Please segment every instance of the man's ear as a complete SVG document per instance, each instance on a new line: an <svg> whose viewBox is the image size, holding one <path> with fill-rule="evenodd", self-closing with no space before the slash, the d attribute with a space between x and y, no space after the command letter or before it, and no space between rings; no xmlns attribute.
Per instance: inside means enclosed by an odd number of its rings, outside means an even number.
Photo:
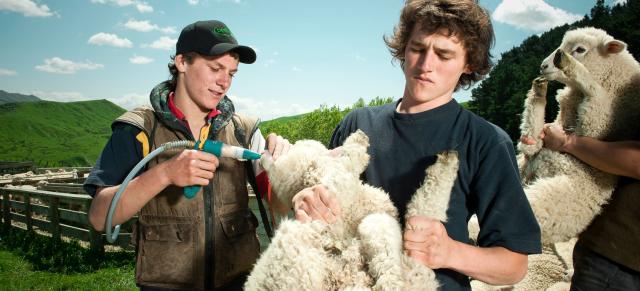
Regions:
<svg viewBox="0 0 640 291"><path fill-rule="evenodd" d="M174 61L175 66L179 73L183 73L185 72L186 64L187 61L183 54L179 54L175 56Z"/></svg>
<svg viewBox="0 0 640 291"><path fill-rule="evenodd" d="M470 74L474 71L471 68L471 67L468 63L466 64L465 65L463 72L465 74Z"/></svg>

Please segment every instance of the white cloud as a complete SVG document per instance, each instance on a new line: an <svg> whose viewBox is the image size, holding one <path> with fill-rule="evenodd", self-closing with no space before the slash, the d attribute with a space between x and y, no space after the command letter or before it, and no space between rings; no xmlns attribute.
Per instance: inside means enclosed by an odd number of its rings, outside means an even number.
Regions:
<svg viewBox="0 0 640 291"><path fill-rule="evenodd" d="M302 70L302 69L296 66L294 66L293 68L292 66L292 71L297 72L301 72Z"/></svg>
<svg viewBox="0 0 640 291"><path fill-rule="evenodd" d="M261 99L255 100L257 99L227 95L233 101L236 111L247 115L261 118L263 121L285 116L295 115L310 112L314 109L307 108L299 104L285 103L279 101L271 100L266 101Z"/></svg>
<svg viewBox="0 0 640 291"><path fill-rule="evenodd" d="M64 102L69 102L82 101L87 100L82 93L76 92L48 92L36 90L28 93L29 94L34 95L42 99L51 101Z"/></svg>
<svg viewBox="0 0 640 291"><path fill-rule="evenodd" d="M359 62L364 62L367 60L358 53L355 56L355 60Z"/></svg>
<svg viewBox="0 0 640 291"><path fill-rule="evenodd" d="M151 24L148 20L140 20L130 19L124 25L126 28L142 32L148 32L156 30L160 31L164 33L175 33L176 31L175 27L166 27L162 28L155 24Z"/></svg>
<svg viewBox="0 0 640 291"><path fill-rule="evenodd" d="M187 3L190 5L198 5L199 1L200 0L187 0Z"/></svg>
<svg viewBox="0 0 640 291"><path fill-rule="evenodd" d="M79 62L78 63L68 60L62 59L58 57L54 57L52 58L44 60L44 64L36 66L35 69L41 71L50 73L65 74L75 74L79 70L93 70L105 67L101 64L92 63L91 61L87 61L83 63Z"/></svg>
<svg viewBox="0 0 640 291"><path fill-rule="evenodd" d="M612 6L619 5L623 5L627 3L627 0L615 0L612 4Z"/></svg>
<svg viewBox="0 0 640 291"><path fill-rule="evenodd" d="M538 31L539 32L548 30L551 28L567 23L571 23L582 18L582 16L568 12L558 8L551 6L542 0L503 0L496 8L492 15L494 20L526 30Z"/></svg>
<svg viewBox="0 0 640 291"><path fill-rule="evenodd" d="M149 4L145 2L140 2L142 3L137 3L136 6L137 10L141 13L149 13L154 11L153 7L149 5Z"/></svg>
<svg viewBox="0 0 640 291"><path fill-rule="evenodd" d="M176 33L176 28L171 26L167 26L169 27L160 28L159 30L164 33L167 34L172 34Z"/></svg>
<svg viewBox="0 0 640 291"><path fill-rule="evenodd" d="M13 76L17 75L17 72L8 69L0 68L0 76Z"/></svg>
<svg viewBox="0 0 640 291"><path fill-rule="evenodd" d="M144 45L142 46L145 47L150 47L156 49L167 50L171 50L175 48L175 43L176 45L177 40L169 37L164 36L150 44Z"/></svg>
<svg viewBox="0 0 640 291"><path fill-rule="evenodd" d="M123 7L135 5L136 9L141 13L145 13L152 12L154 11L153 7L148 4L147 2L130 0L91 0L92 3L103 4L109 4L121 7Z"/></svg>
<svg viewBox="0 0 640 291"><path fill-rule="evenodd" d="M120 97L110 98L106 98L115 104L128 110L133 109L142 105L150 105L149 98L148 94L132 93L128 93Z"/></svg>
<svg viewBox="0 0 640 291"><path fill-rule="evenodd" d="M100 32L90 37L88 43L101 46L102 45L107 45L116 47L131 48L133 45L131 41L125 38L120 38L116 35L107 33Z"/></svg>
<svg viewBox="0 0 640 291"><path fill-rule="evenodd" d="M135 55L129 59L130 62L134 64L147 64L153 62L153 59L148 57L143 56L139 56Z"/></svg>
<svg viewBox="0 0 640 291"><path fill-rule="evenodd" d="M6 10L21 13L25 16L30 17L47 17L54 15L53 11L52 13L46 4L39 5L31 0L0 0L0 10Z"/></svg>
<svg viewBox="0 0 640 291"><path fill-rule="evenodd" d="M91 0L92 3L105 4L110 4L122 7L132 5L135 3L133 0Z"/></svg>

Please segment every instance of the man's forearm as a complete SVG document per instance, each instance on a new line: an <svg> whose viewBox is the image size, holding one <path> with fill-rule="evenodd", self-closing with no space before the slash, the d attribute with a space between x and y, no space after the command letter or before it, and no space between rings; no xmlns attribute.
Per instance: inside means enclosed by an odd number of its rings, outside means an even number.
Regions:
<svg viewBox="0 0 640 291"><path fill-rule="evenodd" d="M562 150L572 155L590 165L603 171L614 174L640 179L640 142L636 141L604 142L593 138L580 136L570 135Z"/></svg>
<svg viewBox="0 0 640 291"><path fill-rule="evenodd" d="M478 280L494 285L509 285L517 283L526 275L528 258L527 255L514 252L502 247L498 247L480 248L456 241L455 247L451 253L450 264L449 268Z"/></svg>
<svg viewBox="0 0 640 291"><path fill-rule="evenodd" d="M140 209L158 193L167 187L169 183L162 173L164 167L162 163L158 166L154 167L135 178L128 184L127 188L122 194L116 208L112 221L113 225L121 224L125 222L135 215ZM99 189L93 199L89 213L89 218L92 225L97 231L104 231L106 218L112 200L120 185Z"/></svg>

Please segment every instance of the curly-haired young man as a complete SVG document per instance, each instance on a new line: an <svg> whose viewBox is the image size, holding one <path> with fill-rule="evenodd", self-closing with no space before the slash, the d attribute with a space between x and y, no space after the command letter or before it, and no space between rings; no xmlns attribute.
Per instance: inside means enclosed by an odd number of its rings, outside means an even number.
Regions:
<svg viewBox="0 0 640 291"><path fill-rule="evenodd" d="M514 284L523 278L527 269L527 254L540 253L540 230L520 183L512 141L503 130L466 110L453 99L452 93L461 87L468 87L488 73L491 67L490 50L494 37L488 13L472 0L409 0L405 4L393 35L385 40L393 56L400 62L405 78L405 88L402 98L390 104L356 110L343 119L334 132L331 143L334 148L340 146L349 134L360 128L371 138L370 154L371 161L364 174L366 181L387 191L403 219L410 198L423 180L426 168L435 162L437 153L447 150L457 150L460 160L458 177L453 188L446 223L420 216L411 217L401 223L414 226L404 228L404 249L408 255L436 271L442 290L470 290L469 277L496 285ZM334 195L321 186L315 186L299 192L293 199L296 218L302 221L320 219L331 223L340 213ZM481 229L477 239L478 247L468 244L467 222L473 214L477 215Z"/></svg>

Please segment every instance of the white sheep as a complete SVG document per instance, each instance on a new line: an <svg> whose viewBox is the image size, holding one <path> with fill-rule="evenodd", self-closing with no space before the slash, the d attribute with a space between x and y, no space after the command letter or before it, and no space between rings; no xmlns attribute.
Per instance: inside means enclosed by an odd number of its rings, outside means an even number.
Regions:
<svg viewBox="0 0 640 291"><path fill-rule="evenodd" d="M571 257L566 255L575 242L575 237L587 227L610 197L617 183L617 176L603 172L584 163L573 156L544 148L539 136L544 124L547 89L547 80L558 81L566 85L556 93L559 109L552 126L559 126L574 134L609 141L632 139L639 129L638 124L640 117L640 65L626 49L626 44L610 36L603 30L592 28L579 28L566 33L560 46L543 61L540 68L542 77L536 78L525 100L521 126L521 135L537 139L534 145L519 143L519 166L525 191L541 228L543 248L543 254L530 256L528 275L513 289L518 290L567 290L573 269Z"/></svg>
<svg viewBox="0 0 640 291"><path fill-rule="evenodd" d="M640 65L626 49L626 44L610 36L603 30L592 28L580 28L566 33L559 48L546 58L541 65L541 73L545 79L558 81L567 85L556 94L560 110L553 124L572 131L577 135L593 137L602 140L619 140L630 139L637 133L640 116ZM525 189L542 230L543 243L552 243L566 241L583 231L600 211L602 205L609 200L618 178L589 166L570 155L542 148L541 141L532 146L520 144L519 148L525 156L525 164L521 167ZM546 93L546 86L540 86L545 81L537 80L527 98L523 114L522 134L537 139L544 122L544 109Z"/></svg>
<svg viewBox="0 0 640 291"><path fill-rule="evenodd" d="M368 138L362 131L357 131L346 140L338 155L332 154L320 142L306 140L296 142L286 154L274 162L268 157L262 157L262 162L267 172L274 191L281 202L290 206L292 197L303 188L319 184L323 185L335 194L342 209L342 217L335 223L328 225L322 222L302 223L292 220L286 220L281 223L271 243L258 260L245 285L247 290L436 290L438 284L433 271L404 255L402 248L402 230L397 218L397 211L384 191L362 183L359 178L368 163ZM427 169L424 185L417 191L409 205L408 215L420 214L439 219L445 220L451 189L457 176L458 163L457 154L453 152L440 155L437 162Z"/></svg>

